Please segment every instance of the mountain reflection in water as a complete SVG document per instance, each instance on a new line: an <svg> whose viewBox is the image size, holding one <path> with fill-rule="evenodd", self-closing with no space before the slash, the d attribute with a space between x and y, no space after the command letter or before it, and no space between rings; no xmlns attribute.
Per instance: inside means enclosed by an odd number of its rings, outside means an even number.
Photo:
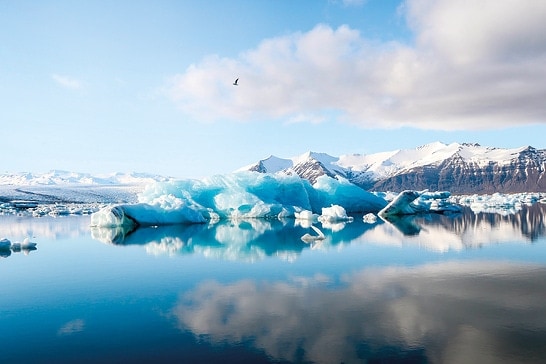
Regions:
<svg viewBox="0 0 546 364"><path fill-rule="evenodd" d="M306 234L317 235L308 221L255 219L202 224L141 228L133 231L118 229L91 229L88 216L29 218L3 215L0 219L0 236L18 242L29 236L40 248L28 256L16 253L0 261L3 280L0 317L1 363L132 363L136 362L271 363L353 363L370 362L455 363L546 363L546 206L538 203L511 214L474 213L468 209L457 215L416 215L383 221L354 216L352 223L313 223L325 235L323 240L305 242L300 238Z"/></svg>
<svg viewBox="0 0 546 364"><path fill-rule="evenodd" d="M245 261L255 261L268 256L276 255L290 260L296 258L304 249L313 248L323 249L338 248L346 244L360 243L396 246L415 244L426 249L439 252L452 251L481 247L488 244L493 244L522 241L532 242L546 234L546 205L538 203L531 206L526 206L516 214L506 215L487 213L474 213L466 208L461 214L451 215L432 214L391 217L387 220L378 219L375 223L364 223L361 217L355 217L354 221L333 224L315 223L325 234L325 239L312 244L301 241L300 237L309 232L314 233L308 227L309 222L290 219L284 220L271 220L259 219L222 221L214 224L202 224L150 227L127 230L121 227L113 228L92 228L92 235L94 239L118 245L143 244L150 254L189 254L198 253L214 258Z"/></svg>

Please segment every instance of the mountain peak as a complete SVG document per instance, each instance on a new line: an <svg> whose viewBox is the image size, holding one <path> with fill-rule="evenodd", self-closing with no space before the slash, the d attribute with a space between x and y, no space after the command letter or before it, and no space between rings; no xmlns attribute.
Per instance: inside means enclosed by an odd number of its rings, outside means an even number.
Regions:
<svg viewBox="0 0 546 364"><path fill-rule="evenodd" d="M366 189L398 191L406 189L414 189L449 190L454 193L525 192L533 192L537 190L546 190L546 150L538 150L530 146L510 149L481 146L477 143L451 143L433 142L411 149L403 149L371 154L347 154L337 158L325 153L309 151L295 157L284 159L275 157L275 162L259 171L273 173L294 173L313 182L321 175L340 176Z"/></svg>
<svg viewBox="0 0 546 364"><path fill-rule="evenodd" d="M303 154L297 157L291 158L294 164L297 164L305 161L311 159L315 160L322 163L326 165L336 162L339 158L334 157L326 153L315 152L311 151L308 151Z"/></svg>

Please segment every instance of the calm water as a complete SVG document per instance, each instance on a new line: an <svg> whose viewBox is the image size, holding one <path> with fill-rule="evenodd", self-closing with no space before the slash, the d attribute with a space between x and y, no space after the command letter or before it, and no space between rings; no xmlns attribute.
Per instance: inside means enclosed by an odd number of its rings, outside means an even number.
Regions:
<svg viewBox="0 0 546 364"><path fill-rule="evenodd" d="M15 242L31 235L38 249L27 253L3 251L0 260L1 293L0 298L0 363L133 363L138 362L239 363L284 362L349 363L357 362L461 363L545 363L546 357L546 205L537 204L511 216L466 213L452 217L430 215L389 222L364 223L359 215L352 224L316 225L326 234L326 240L308 244L299 238L306 233L315 234L310 228L295 225L294 221L244 221L207 225L140 229L134 232L89 229L90 217L32 218L0 215L0 236Z"/></svg>

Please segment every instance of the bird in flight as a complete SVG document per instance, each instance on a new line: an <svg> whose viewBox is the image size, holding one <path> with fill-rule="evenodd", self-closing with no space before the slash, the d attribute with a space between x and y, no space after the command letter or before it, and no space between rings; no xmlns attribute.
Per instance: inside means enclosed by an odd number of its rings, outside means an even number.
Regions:
<svg viewBox="0 0 546 364"><path fill-rule="evenodd" d="M238 82L239 78L238 78L234 81L233 85L238 86Z"/></svg>

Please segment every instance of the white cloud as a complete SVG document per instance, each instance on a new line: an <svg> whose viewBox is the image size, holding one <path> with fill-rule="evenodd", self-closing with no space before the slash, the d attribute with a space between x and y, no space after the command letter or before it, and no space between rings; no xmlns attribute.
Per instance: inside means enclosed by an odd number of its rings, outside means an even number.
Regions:
<svg viewBox="0 0 546 364"><path fill-rule="evenodd" d="M283 120L301 120L301 114L315 122L327 115L340 115L341 119L367 127L390 127L411 126L427 129L474 129L546 122L546 66L546 7L546 2L539 0L474 1L456 0L407 0L402 9L415 36L415 45L406 45L398 42L378 43L368 40L357 30L344 26L334 29L326 25L318 25L312 30L264 40L255 48L242 53L235 59L211 56L172 78L168 91L171 98L177 102L182 110L198 119L214 119L253 120L271 118ZM240 78L238 87L231 85L236 76Z"/></svg>
<svg viewBox="0 0 546 364"><path fill-rule="evenodd" d="M80 81L74 78L73 78L63 75L56 74L52 74L51 76L54 81L61 86L65 88L74 90L81 89L82 85Z"/></svg>

